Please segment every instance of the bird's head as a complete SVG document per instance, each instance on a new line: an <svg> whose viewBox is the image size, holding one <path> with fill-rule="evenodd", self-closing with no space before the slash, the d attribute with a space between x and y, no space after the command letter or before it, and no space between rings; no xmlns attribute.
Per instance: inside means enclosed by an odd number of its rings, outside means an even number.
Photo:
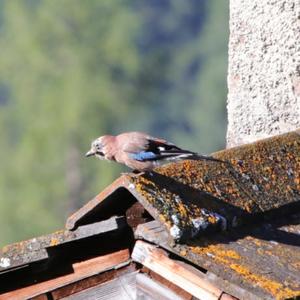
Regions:
<svg viewBox="0 0 300 300"><path fill-rule="evenodd" d="M105 147L105 136L103 136L98 138L91 143L91 148L85 155L86 157L95 156L100 159L104 159L105 157L105 153L103 148Z"/></svg>

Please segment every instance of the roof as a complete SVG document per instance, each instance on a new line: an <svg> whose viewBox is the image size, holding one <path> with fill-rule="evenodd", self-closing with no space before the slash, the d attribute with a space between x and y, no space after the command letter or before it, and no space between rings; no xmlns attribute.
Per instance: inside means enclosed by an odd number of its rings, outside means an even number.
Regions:
<svg viewBox="0 0 300 300"><path fill-rule="evenodd" d="M190 280L189 284L180 287L197 297L199 291L210 289L210 293L217 299L223 295L223 291L242 299L262 299L286 298L300 296L300 239L299 210L300 196L300 139L299 130L260 141L255 143L218 152L212 155L225 163L199 160L189 160L167 165L157 169L153 172L140 175L123 175L88 203L67 219L66 230L57 233L6 247L0 256L3 272L19 272L19 267L34 268L36 263L48 270L63 253L74 252L69 264L73 265L80 259L88 260L100 255L127 250L126 259L117 260L119 265L129 261L135 261L177 285ZM181 268L179 262L174 263L174 258L165 256L165 265L158 266L161 256L148 242L156 245L188 264L185 269L193 268L198 271L197 280L192 284L192 275L187 271L175 276L172 268ZM159 283L151 283L142 276L139 281L145 292L149 288L168 294ZM91 245L88 253L82 250L83 245ZM202 286L201 275L208 287ZM123 282L132 282L130 276ZM135 265L134 270L141 268ZM208 288L212 283L214 287Z"/></svg>
<svg viewBox="0 0 300 300"><path fill-rule="evenodd" d="M65 230L61 230L48 235L42 236L18 243L13 244L3 247L0 253L1 256L0 261L0 272L9 271L7 270L18 268L25 266L29 263L37 262L49 259L51 255L49 252L50 249L57 246L61 246L67 243L69 244L74 242L83 240L89 237L97 236L106 233L117 231L123 229L126 225L126 221L124 217L112 217L111 219L82 226L73 231Z"/></svg>
<svg viewBox="0 0 300 300"><path fill-rule="evenodd" d="M71 230L77 226L89 222L96 214L98 220L106 218L110 214L117 214L132 203L135 198L145 207L152 217L165 226L175 241L185 241L207 232L230 229L266 216L270 217L285 214L292 211L299 206L300 176L300 138L299 131L289 133L259 141L255 143L218 152L213 155L226 163L198 160L186 160L159 168L154 172L136 176L126 175L121 177L67 220L66 227Z"/></svg>

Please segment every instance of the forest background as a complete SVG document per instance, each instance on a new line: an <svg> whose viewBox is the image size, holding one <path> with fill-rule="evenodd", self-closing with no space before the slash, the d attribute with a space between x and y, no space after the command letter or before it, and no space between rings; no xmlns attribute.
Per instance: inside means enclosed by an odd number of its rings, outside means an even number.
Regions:
<svg viewBox="0 0 300 300"><path fill-rule="evenodd" d="M187 149L207 154L225 147L226 123L226 85L229 1L211 0L59 0L0 0L0 168L0 241L1 245L51 232L62 227L67 216L89 200L127 169L114 163L103 162L93 159L85 159L84 155L93 139L104 134L117 134L124 131L140 130L167 139Z"/></svg>

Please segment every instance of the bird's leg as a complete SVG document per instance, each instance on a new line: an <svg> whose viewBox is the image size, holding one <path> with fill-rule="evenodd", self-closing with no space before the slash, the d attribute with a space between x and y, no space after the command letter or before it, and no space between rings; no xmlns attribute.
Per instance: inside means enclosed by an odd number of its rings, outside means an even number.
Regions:
<svg viewBox="0 0 300 300"><path fill-rule="evenodd" d="M145 174L145 172L141 171L134 169L136 170L133 170L131 174L134 174L132 175L130 176L137 177Z"/></svg>
<svg viewBox="0 0 300 300"><path fill-rule="evenodd" d="M134 170L131 172L122 172L121 175L125 175L133 177L138 177L145 174L146 173L138 170Z"/></svg>
<svg viewBox="0 0 300 300"><path fill-rule="evenodd" d="M153 176L155 172L149 171L151 170L145 171L133 170L133 174L135 174L132 176L137 177L143 175L148 175L152 177Z"/></svg>

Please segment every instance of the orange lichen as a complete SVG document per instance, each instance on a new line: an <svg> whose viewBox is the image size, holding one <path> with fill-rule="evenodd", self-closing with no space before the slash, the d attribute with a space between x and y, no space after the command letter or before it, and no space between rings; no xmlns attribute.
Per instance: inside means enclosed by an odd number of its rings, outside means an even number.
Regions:
<svg viewBox="0 0 300 300"><path fill-rule="evenodd" d="M166 217L162 214L160 214L159 217L160 221L165 224L167 224L168 223Z"/></svg>
<svg viewBox="0 0 300 300"><path fill-rule="evenodd" d="M184 249L180 251L180 255L182 256L186 256L187 252L185 249Z"/></svg>
<svg viewBox="0 0 300 300"><path fill-rule="evenodd" d="M250 213L252 211L251 207L251 203L246 203L245 208L246 211Z"/></svg>
<svg viewBox="0 0 300 300"><path fill-rule="evenodd" d="M55 246L59 244L59 240L56 238L51 238L50 245L51 246Z"/></svg>
<svg viewBox="0 0 300 300"><path fill-rule="evenodd" d="M226 250L219 245L209 245L205 247L193 246L191 248L192 252L202 254L210 253L215 255L216 257L223 258L239 259L241 258L239 254L236 251L232 250Z"/></svg>
<svg viewBox="0 0 300 300"><path fill-rule="evenodd" d="M300 189L300 181L299 168L297 168L297 159L300 163L299 154L299 134L287 134L258 142L253 144L225 150L214 154L213 156L229 163L219 163L200 160L186 160L159 167L154 171L161 175L156 178L147 174L130 179L140 197L142 204L147 203L154 208L154 212L164 216L164 222L169 222L173 227L175 220L177 225L186 234L194 229L193 220L203 217L205 222L209 223L208 230L219 221L213 216L203 216L202 209L214 212L224 208L224 216L230 223L232 215L228 215L224 201L250 214L263 211L267 211L295 201ZM211 201L203 191L221 201ZM237 224L241 224L239 214L237 214Z"/></svg>
<svg viewBox="0 0 300 300"><path fill-rule="evenodd" d="M186 218L188 217L187 207L184 205L180 203L177 207L179 212L181 216L181 217Z"/></svg>
<svg viewBox="0 0 300 300"><path fill-rule="evenodd" d="M258 285L273 295L277 299L293 297L300 295L300 290L292 290L284 285L283 283L272 280L260 274L255 274L255 271L251 270L242 264L241 257L236 251L232 250L226 250L220 245L209 245L206 247L190 247L191 251L195 253L204 254L210 254L209 256L218 263L220 263L228 267L246 279ZM240 264L236 262L240 260Z"/></svg>
<svg viewBox="0 0 300 300"><path fill-rule="evenodd" d="M241 258L239 254L236 252L232 250L225 250L223 253L221 250L221 254L230 258L236 259L240 259Z"/></svg>
<svg viewBox="0 0 300 300"><path fill-rule="evenodd" d="M261 241L257 240L258 239L253 239L253 242L258 246L262 246L262 245Z"/></svg>
<svg viewBox="0 0 300 300"><path fill-rule="evenodd" d="M215 216L211 216L211 214L208 218L209 223L214 224L216 224L218 220L217 219Z"/></svg>
<svg viewBox="0 0 300 300"><path fill-rule="evenodd" d="M277 299L288 298L295 297L300 295L300 290L296 291L284 286L283 284L269 279L266 277L262 275L256 274L252 271L247 268L247 267L233 263L232 262L229 266L229 267L236 272L254 283L258 285L273 295Z"/></svg>
<svg viewBox="0 0 300 300"><path fill-rule="evenodd" d="M299 178L295 178L294 181L296 185L299 185L300 183L300 178L298 177Z"/></svg>

